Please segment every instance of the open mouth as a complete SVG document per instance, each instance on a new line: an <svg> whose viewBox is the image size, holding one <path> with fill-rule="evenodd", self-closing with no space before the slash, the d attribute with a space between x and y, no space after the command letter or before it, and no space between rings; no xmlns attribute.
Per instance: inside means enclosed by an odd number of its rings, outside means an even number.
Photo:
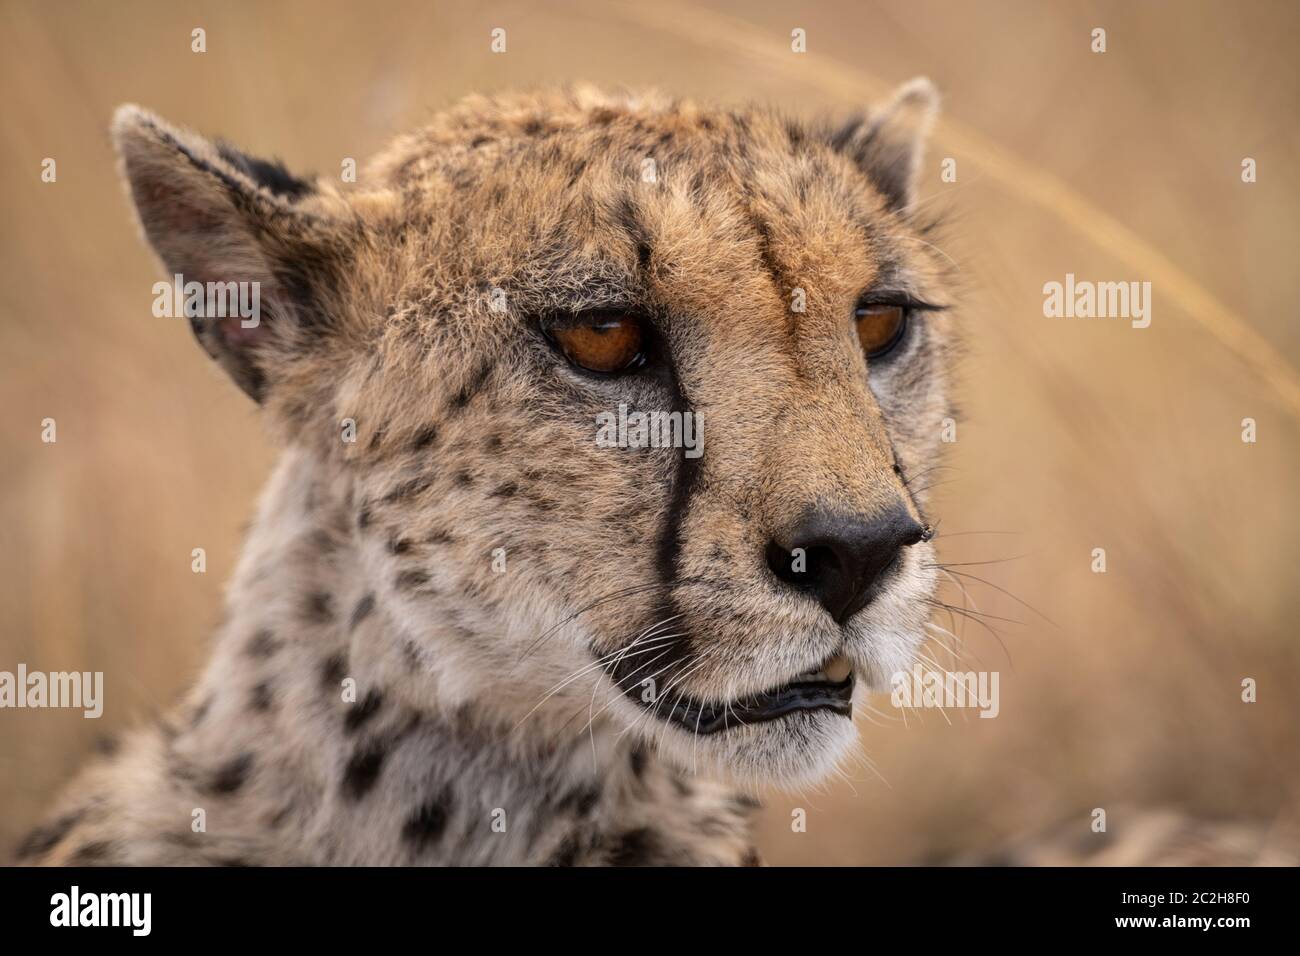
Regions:
<svg viewBox="0 0 1300 956"><path fill-rule="evenodd" d="M624 688L627 695L653 711L660 718L679 725L691 733L704 735L717 733L734 726L774 720L801 711L826 710L847 718L851 718L854 675L850 662L841 655L836 655L817 668L801 673L789 682L774 689L724 703L699 701L684 695L667 709L643 700L637 687Z"/></svg>

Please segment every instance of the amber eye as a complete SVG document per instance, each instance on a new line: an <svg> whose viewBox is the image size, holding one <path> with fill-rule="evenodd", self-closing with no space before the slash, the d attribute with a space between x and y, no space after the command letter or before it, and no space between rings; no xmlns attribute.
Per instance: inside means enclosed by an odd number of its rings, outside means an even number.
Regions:
<svg viewBox="0 0 1300 956"><path fill-rule="evenodd" d="M859 342L868 359L880 357L890 351L899 341L906 326L907 309L903 306L882 304L862 304L855 311L855 320Z"/></svg>
<svg viewBox="0 0 1300 956"><path fill-rule="evenodd" d="M587 370L605 374L617 373L638 365L644 361L644 331L641 320L624 312L590 312L577 320L549 326L547 333L569 361Z"/></svg>

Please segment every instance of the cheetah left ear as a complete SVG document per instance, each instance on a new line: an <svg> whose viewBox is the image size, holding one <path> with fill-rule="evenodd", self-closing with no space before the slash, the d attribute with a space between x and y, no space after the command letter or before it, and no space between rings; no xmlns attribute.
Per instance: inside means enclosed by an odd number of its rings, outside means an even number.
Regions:
<svg viewBox="0 0 1300 956"><path fill-rule="evenodd" d="M912 204L924 154L924 147L937 115L940 97L936 87L927 77L917 77L901 85L885 104L870 111L869 115L852 120L832 135L832 145L851 158L883 194L892 210L903 212Z"/></svg>
<svg viewBox="0 0 1300 956"><path fill-rule="evenodd" d="M144 234L167 269L186 288L194 281L212 297L214 288L239 291L241 310L246 299L257 303L248 316L228 311L224 297L219 308L200 304L197 291L194 310L185 309L199 343L255 401L262 403L293 357L312 350L332 323L321 293L340 273L337 217L327 210L327 200L311 182L293 176L280 164L252 158L223 143L214 143L136 106L123 106L116 111L111 132Z"/></svg>

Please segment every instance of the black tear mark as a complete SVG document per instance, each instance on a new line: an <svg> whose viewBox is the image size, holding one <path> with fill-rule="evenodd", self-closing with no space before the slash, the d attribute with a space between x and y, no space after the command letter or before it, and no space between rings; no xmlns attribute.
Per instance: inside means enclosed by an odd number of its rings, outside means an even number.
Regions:
<svg viewBox="0 0 1300 956"><path fill-rule="evenodd" d="M244 784L251 770L254 758L251 753L244 753L232 759L218 768L206 785L206 791L212 794L221 795L228 795L237 792Z"/></svg>
<svg viewBox="0 0 1300 956"><path fill-rule="evenodd" d="M384 699L382 692L375 690L370 690L362 701L349 709L344 721L344 730L349 733L354 733L364 725L381 708Z"/></svg>
<svg viewBox="0 0 1300 956"><path fill-rule="evenodd" d="M371 614L375 606L375 597L373 593L369 593L362 597L354 609L351 616L349 627L353 630Z"/></svg>
<svg viewBox="0 0 1300 956"><path fill-rule="evenodd" d="M357 751L351 756L345 769L342 785L344 795L354 801L359 800L371 790L377 781L387 753L379 743L373 743Z"/></svg>
<svg viewBox="0 0 1300 956"><path fill-rule="evenodd" d="M443 835L452 812L453 802L451 792L445 788L422 805L405 821L402 831L402 838L412 845L416 852L425 851Z"/></svg>
<svg viewBox="0 0 1300 956"><path fill-rule="evenodd" d="M664 596L663 603L668 614L683 615L673 594L680 572L680 559L685 537L682 526L688 513L691 497L699 478L703 457L686 457L684 447L678 456L676 473L673 477L670 500L656 546L656 565ZM679 664L688 652L692 639L687 628L683 626L683 634L668 645L666 665ZM683 420L692 412L677 372L674 367L672 373L673 394L671 410L682 413Z"/></svg>

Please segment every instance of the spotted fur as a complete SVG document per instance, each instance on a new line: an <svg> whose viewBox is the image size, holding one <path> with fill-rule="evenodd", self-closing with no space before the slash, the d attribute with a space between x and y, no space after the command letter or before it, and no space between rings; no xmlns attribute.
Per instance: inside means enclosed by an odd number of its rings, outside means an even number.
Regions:
<svg viewBox="0 0 1300 956"><path fill-rule="evenodd" d="M25 861L148 864L740 864L756 862L748 829L759 784L801 785L829 774L855 739L851 721L812 711L702 737L684 731L618 689L598 661L652 661L663 693L722 702L777 686L843 647L860 676L859 695L912 662L935 581L932 545L911 546L882 594L843 625L767 570L763 546L814 508L871 516L900 502L920 522L926 503L908 481L934 463L947 404L954 312L934 309L913 323L900 355L876 366L864 360L850 317L864 291L887 290L950 307L946 261L931 243L911 189L936 96L927 81L913 81L887 103L846 124L803 123L761 108L717 109L651 94L606 94L589 89L468 99L392 145L347 189L211 143L133 106L119 110L112 132L142 227L171 275L262 283L263 323L194 319L200 344L260 406L284 450L250 533L212 656L188 701L162 724L139 731L85 772L20 852ZM667 354L657 374L598 380L570 368L537 330L538 317L604 307L634 308L652 317ZM596 447L596 415L619 405L703 414L704 454Z"/></svg>

